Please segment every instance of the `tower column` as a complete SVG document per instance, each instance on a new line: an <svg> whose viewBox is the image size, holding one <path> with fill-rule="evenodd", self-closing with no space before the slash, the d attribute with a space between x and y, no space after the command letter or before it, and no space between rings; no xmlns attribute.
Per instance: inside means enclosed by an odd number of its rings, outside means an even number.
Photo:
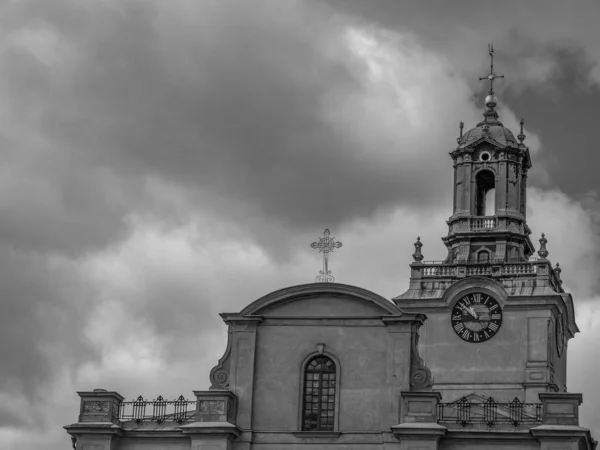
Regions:
<svg viewBox="0 0 600 450"><path fill-rule="evenodd" d="M507 185L506 181L507 175L507 169L506 156L505 152L500 152L500 159L498 165L498 169L496 177L496 215L502 215L506 214L507 196Z"/></svg>

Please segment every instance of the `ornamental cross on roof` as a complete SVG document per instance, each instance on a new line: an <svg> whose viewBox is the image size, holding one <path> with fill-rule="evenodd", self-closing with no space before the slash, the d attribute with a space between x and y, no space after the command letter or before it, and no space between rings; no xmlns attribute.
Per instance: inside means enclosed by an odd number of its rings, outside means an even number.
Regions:
<svg viewBox="0 0 600 450"><path fill-rule="evenodd" d="M504 78L504 75L498 75L494 74L493 69L493 63L494 51L493 44L491 43L489 44L488 45L488 50L490 57L490 74L486 77L480 77L479 80L488 80L490 84L489 94L492 95L494 94L493 83L496 78Z"/></svg>
<svg viewBox="0 0 600 450"><path fill-rule="evenodd" d="M336 279L331 275L331 272L328 268L328 256L335 248L339 248L343 245L340 241L336 242L334 240L335 238L330 237L330 233L329 229L324 229L324 238L319 238L319 242L314 242L310 244L311 248L316 249L323 253L323 269L318 273L321 274L315 278L319 282L332 282Z"/></svg>

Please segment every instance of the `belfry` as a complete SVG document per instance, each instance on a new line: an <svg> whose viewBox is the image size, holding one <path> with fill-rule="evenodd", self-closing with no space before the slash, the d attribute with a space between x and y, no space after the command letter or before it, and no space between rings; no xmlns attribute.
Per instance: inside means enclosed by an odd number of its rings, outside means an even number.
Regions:
<svg viewBox="0 0 600 450"><path fill-rule="evenodd" d="M523 118L518 143L511 131L503 126L495 109L498 102L493 87L493 80L498 77L493 72L493 48L490 47L491 65L490 75L484 79L490 80L490 88L486 98L483 119L476 127L463 134L461 121L461 134L457 140L458 146L451 154L454 164L454 190L453 213L448 222L450 231L444 241L449 251L446 263L497 263L527 261L535 250L529 238L531 232L526 224L526 195L527 173L532 166L528 148L524 145Z"/></svg>
<svg viewBox="0 0 600 450"><path fill-rule="evenodd" d="M498 101L493 88L493 50L490 46L492 62L489 76L490 88L486 98L482 121L464 134L461 126L456 148L450 153L454 170L453 210L448 222L449 234L442 239L448 250L446 260L436 263L423 262L422 243L417 240L409 290L393 300L404 311L418 311L427 315L428 319L421 335L421 352L435 375L434 387L446 398L466 394L506 401L516 398L526 402L536 402L540 394L566 391L566 343L578 332L571 295L564 292L558 265L554 269L548 259L547 240L542 233L538 257L534 257L534 247L530 239L531 231L526 222L527 172L532 167L529 149L524 145L523 120L518 138L500 122L496 108ZM457 346L457 337L466 343Z"/></svg>
<svg viewBox="0 0 600 450"><path fill-rule="evenodd" d="M82 391L78 422L65 427L77 450L184 450L377 449L394 450L479 449L490 448L595 450L597 443L579 423L579 409L584 397L567 389L567 343L578 331L572 298L562 287L561 269L548 261L547 239L542 233L537 255L526 220L527 175L532 165L523 130L524 120L517 137L500 122L493 81L504 76L494 75L493 48L489 47L491 62L483 120L464 134L462 121L456 147L450 152L454 174L452 214L448 220L448 234L441 239L449 251L444 261L425 262L420 237L416 240L407 291L390 300L363 288L335 282L328 265L328 253L343 245L332 238L328 229L311 247L324 255L318 282L284 288L252 301L240 311L220 314L227 327L227 349L208 375L210 388L194 391L194 400L138 397L127 402L118 392L101 389Z"/></svg>

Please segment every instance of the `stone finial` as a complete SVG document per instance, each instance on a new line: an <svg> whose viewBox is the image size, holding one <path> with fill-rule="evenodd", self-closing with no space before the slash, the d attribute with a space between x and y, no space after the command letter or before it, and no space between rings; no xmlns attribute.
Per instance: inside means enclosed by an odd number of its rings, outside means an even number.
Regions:
<svg viewBox="0 0 600 450"><path fill-rule="evenodd" d="M539 240L540 244L540 248L537 253L542 259L546 259L549 254L549 253L546 248L547 240L544 233L542 233L541 237Z"/></svg>
<svg viewBox="0 0 600 450"><path fill-rule="evenodd" d="M526 136L524 133L523 129L524 123L524 118L521 118L520 123L520 134L516 137L519 139L520 143L520 145L524 145L523 142L525 140Z"/></svg>
<svg viewBox="0 0 600 450"><path fill-rule="evenodd" d="M464 122L462 121L460 121L459 126L459 131L460 129L459 137L457 138L457 142L460 146L463 136Z"/></svg>
<svg viewBox="0 0 600 450"><path fill-rule="evenodd" d="M559 284L562 284L563 282L561 279L561 274L562 270L560 267L558 262L557 261L555 269L553 270L557 280Z"/></svg>
<svg viewBox="0 0 600 450"><path fill-rule="evenodd" d="M412 256L415 261L415 262L420 263L423 259L424 257L421 252L421 247L422 249L423 245L420 240L420 237L417 237L417 241L414 244L415 248L415 252Z"/></svg>

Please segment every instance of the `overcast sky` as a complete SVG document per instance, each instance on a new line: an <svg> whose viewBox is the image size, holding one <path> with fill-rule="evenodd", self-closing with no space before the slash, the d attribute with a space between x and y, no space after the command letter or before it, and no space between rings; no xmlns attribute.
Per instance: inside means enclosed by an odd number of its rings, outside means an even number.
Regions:
<svg viewBox="0 0 600 450"><path fill-rule="evenodd" d="M78 421L79 399L75 391L106 388L128 397L193 397L192 390L208 388L208 373L226 348L226 329L217 313L237 311L271 290L313 281L322 262L309 246L328 227L344 245L329 261L337 281L364 287L391 299L407 289L413 241L420 234L426 260L443 259L446 250L441 241L451 209L452 164L448 152L455 147L459 120L472 128L481 117L486 88L477 78L488 73L487 43L495 42L496 72L507 77L497 82L500 119L517 134L519 117L525 117L526 142L532 151L528 212L535 245L545 231L551 260L561 264L565 288L573 293L581 332L569 344L569 391L584 393L581 422L600 437L600 396L596 375L600 370L600 290L597 273L600 255L597 121L600 98L600 3L596 1L409 1L40 0L0 1L0 266L1 303L0 330L0 441L12 448L67 449L71 442L61 426Z"/></svg>

